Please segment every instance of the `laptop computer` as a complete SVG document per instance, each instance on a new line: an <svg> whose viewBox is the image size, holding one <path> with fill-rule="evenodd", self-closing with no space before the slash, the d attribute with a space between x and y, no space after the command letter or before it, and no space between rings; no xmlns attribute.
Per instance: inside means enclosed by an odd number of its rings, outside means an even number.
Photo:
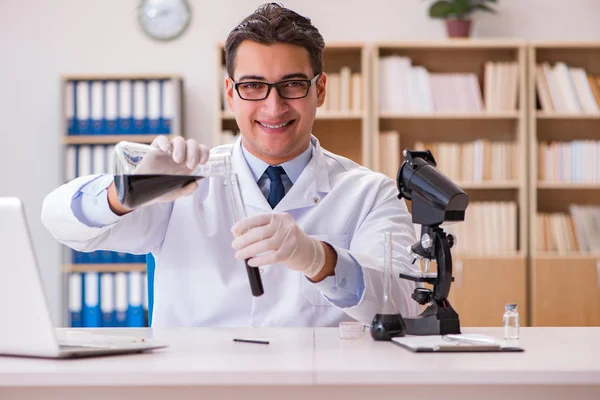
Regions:
<svg viewBox="0 0 600 400"><path fill-rule="evenodd" d="M18 197L0 197L0 326L0 355L51 358L55 359L136 353L166 347L166 345L152 341L126 342L109 340L105 341L94 340L87 343L80 340L72 344L60 342L51 320L46 296L41 280L23 204Z"/></svg>

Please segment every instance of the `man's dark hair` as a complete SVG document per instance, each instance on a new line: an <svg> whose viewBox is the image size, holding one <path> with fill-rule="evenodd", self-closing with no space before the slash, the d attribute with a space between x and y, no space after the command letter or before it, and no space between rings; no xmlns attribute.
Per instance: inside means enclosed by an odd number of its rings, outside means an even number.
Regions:
<svg viewBox="0 0 600 400"><path fill-rule="evenodd" d="M325 44L324 40L317 28L312 25L311 20L279 4L273 3L267 3L262 5L253 13L247 17L236 27L230 33L225 43L225 51L227 71L229 76L233 78L234 65L237 49L244 40L249 40L260 44L269 45L280 43L297 45L303 47L308 51L314 75L322 72L322 55Z"/></svg>

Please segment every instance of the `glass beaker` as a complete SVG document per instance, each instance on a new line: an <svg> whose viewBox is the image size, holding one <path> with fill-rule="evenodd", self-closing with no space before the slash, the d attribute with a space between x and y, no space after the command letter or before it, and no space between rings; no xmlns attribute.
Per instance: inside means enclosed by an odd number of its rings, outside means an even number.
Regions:
<svg viewBox="0 0 600 400"><path fill-rule="evenodd" d="M392 294L392 279L396 279L393 275L393 257L392 232L386 232L384 238L384 276L383 299L381 312L376 314L372 321L370 330L372 338L379 341L391 340L394 337L406 335L406 329L405 322L397 306L394 301Z"/></svg>
<svg viewBox="0 0 600 400"><path fill-rule="evenodd" d="M122 141L115 146L114 169L114 180L120 202L127 207L132 209L144 205L161 196L183 187L191 182L210 177L223 177L236 223L246 217L246 213L237 174L233 171L230 152L212 153L206 164L200 164L192 170L183 163L178 164L173 160L171 151L166 152L156 147L146 144ZM253 296L261 296L264 292L259 268L249 266L246 259L246 268Z"/></svg>
<svg viewBox="0 0 600 400"><path fill-rule="evenodd" d="M173 160L171 151L167 152L150 145L123 141L116 144L114 152L114 181L121 204L132 209L148 203L157 198L187 185L195 181L211 176L217 176L228 177L233 173L229 154L222 154L211 156L206 164L199 164L194 170L190 169L183 163L177 163Z"/></svg>

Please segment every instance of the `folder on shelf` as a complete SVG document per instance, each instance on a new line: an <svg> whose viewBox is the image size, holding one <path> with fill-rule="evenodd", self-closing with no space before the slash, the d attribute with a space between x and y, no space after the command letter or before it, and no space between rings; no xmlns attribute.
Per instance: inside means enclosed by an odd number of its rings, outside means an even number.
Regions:
<svg viewBox="0 0 600 400"><path fill-rule="evenodd" d="M476 334L461 334L457 335L435 335L413 336L398 337L392 338L392 343L402 347L413 352L520 352L525 350L515 342L498 340L488 335Z"/></svg>
<svg viewBox="0 0 600 400"><path fill-rule="evenodd" d="M84 293L83 316L84 327L101 327L100 301L99 296L99 278L97 272L86 272L84 278Z"/></svg>
<svg viewBox="0 0 600 400"><path fill-rule="evenodd" d="M127 277L127 273L123 272L116 273L114 278L115 290L115 319L114 323L116 327L127 327L128 298L128 294L127 285L128 281Z"/></svg>
<svg viewBox="0 0 600 400"><path fill-rule="evenodd" d="M91 131L90 133L96 135L104 134L104 82L97 80L95 81L91 81Z"/></svg>
<svg viewBox="0 0 600 400"><path fill-rule="evenodd" d="M133 119L134 125L132 133L137 134L142 134L148 132L147 121L147 91L146 82L142 80L133 81Z"/></svg>
<svg viewBox="0 0 600 400"><path fill-rule="evenodd" d="M128 297L129 301L127 317L127 327L144 327L143 299L143 295L142 290L143 290L142 273L138 271L131 271L129 274L129 284Z"/></svg>
<svg viewBox="0 0 600 400"><path fill-rule="evenodd" d="M112 273L102 273L100 279L100 305L102 316L102 327L111 327L115 326L115 318L114 295L114 277Z"/></svg>
<svg viewBox="0 0 600 400"><path fill-rule="evenodd" d="M67 81L65 85L65 116L67 127L67 135L74 135L76 132L76 121L75 110L76 106L75 101L76 97L75 90L76 92L75 81Z"/></svg>
<svg viewBox="0 0 600 400"><path fill-rule="evenodd" d="M91 93L90 86L91 82L87 81L75 81L76 89L76 116L77 126L74 134L81 135L89 134L91 130L90 127L90 103Z"/></svg>
<svg viewBox="0 0 600 400"><path fill-rule="evenodd" d="M148 133L155 134L161 133L160 117L161 87L161 82L158 80L150 80L147 84L147 103Z"/></svg>
<svg viewBox="0 0 600 400"><path fill-rule="evenodd" d="M131 132L132 120L133 99L132 90L132 81L128 80L122 80L118 82L118 117L117 119L118 123L117 132L120 134L126 134Z"/></svg>
<svg viewBox="0 0 600 400"><path fill-rule="evenodd" d="M118 134L118 123L117 119L118 115L118 96L117 81L108 81L105 83L104 98L105 109L104 112L104 119L105 133L111 135Z"/></svg>
<svg viewBox="0 0 600 400"><path fill-rule="evenodd" d="M180 121L176 124L179 126L175 126L176 113L178 113L181 106L179 103L180 99L179 90L179 86L175 80L170 79L162 81L162 112L161 116L162 120L162 126L161 133L166 134L180 133Z"/></svg>
<svg viewBox="0 0 600 400"><path fill-rule="evenodd" d="M83 327L82 302L82 295L83 291L82 282L82 273L70 273L68 280L68 298L69 320L69 325L72 327Z"/></svg>

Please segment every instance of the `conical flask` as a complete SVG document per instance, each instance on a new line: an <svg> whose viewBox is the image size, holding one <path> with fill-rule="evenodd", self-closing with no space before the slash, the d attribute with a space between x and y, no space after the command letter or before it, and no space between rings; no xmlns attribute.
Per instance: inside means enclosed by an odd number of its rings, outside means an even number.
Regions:
<svg viewBox="0 0 600 400"><path fill-rule="evenodd" d="M121 204L132 209L148 203L157 198L183 187L196 180L211 176L229 177L232 173L231 162L228 155L211 156L206 164L200 164L193 170L186 167L185 163L177 163L173 160L171 152L166 152L147 144L122 141L117 144L114 151L114 181Z"/></svg>
<svg viewBox="0 0 600 400"><path fill-rule="evenodd" d="M372 321L370 330L372 338L379 341L389 341L391 338L406 335L406 328L404 320L392 296L392 279L400 279L393 276L392 261L393 257L392 232L386 232L384 238L384 285L382 307L380 313L376 314Z"/></svg>

